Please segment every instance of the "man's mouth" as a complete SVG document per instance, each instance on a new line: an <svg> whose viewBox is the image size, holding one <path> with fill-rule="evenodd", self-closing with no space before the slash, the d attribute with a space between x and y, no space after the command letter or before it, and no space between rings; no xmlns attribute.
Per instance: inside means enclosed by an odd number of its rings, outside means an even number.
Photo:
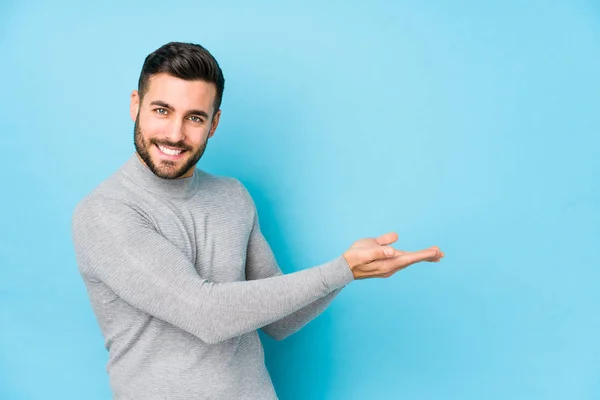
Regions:
<svg viewBox="0 0 600 400"><path fill-rule="evenodd" d="M165 146L156 144L156 146L159 150L162 153L167 156L172 157L177 157L181 155L186 150L181 149L166 147Z"/></svg>

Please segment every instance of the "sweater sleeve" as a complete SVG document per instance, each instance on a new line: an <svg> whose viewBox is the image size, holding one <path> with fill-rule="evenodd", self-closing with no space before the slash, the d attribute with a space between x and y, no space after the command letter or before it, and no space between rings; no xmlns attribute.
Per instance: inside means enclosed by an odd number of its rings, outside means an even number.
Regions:
<svg viewBox="0 0 600 400"><path fill-rule="evenodd" d="M246 189L242 186L243 195L248 203L250 203L248 207L254 210L254 223L250 236L247 250L246 267L246 279L251 280L264 279L277 276L281 276L283 274L269 245L261 232L259 220L255 205ZM277 340L282 340L296 332L318 316L325 310L341 290L341 288L333 290L324 296L283 318L262 327L262 330L271 337ZM341 256L335 261L346 265L346 273L348 282L353 280L353 275L344 258Z"/></svg>
<svg viewBox="0 0 600 400"><path fill-rule="evenodd" d="M274 322L306 306L348 283L347 265L339 259L291 274L250 281L220 283L210 282L200 277L191 262L178 248L157 232L144 216L131 206L120 200L97 196L87 198L77 205L73 214L72 232L77 262L82 275L101 281L126 302L146 313L152 315L192 334L209 344L214 344L247 333Z"/></svg>

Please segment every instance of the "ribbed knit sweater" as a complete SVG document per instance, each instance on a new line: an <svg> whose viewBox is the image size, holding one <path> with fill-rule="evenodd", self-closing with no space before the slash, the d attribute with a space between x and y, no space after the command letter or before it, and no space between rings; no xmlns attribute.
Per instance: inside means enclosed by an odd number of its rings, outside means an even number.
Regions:
<svg viewBox="0 0 600 400"><path fill-rule="evenodd" d="M171 180L158 177L147 168L134 153L121 167L78 203L73 213L72 232L77 262L109 354L106 367L114 400L277 399L276 393L265 365L263 348L257 332L259 328L276 339L282 339L298 330L321 313L343 287L354 279L344 257L294 273L283 274L261 232L255 205L248 191L237 179L213 175L196 168L192 177Z"/></svg>

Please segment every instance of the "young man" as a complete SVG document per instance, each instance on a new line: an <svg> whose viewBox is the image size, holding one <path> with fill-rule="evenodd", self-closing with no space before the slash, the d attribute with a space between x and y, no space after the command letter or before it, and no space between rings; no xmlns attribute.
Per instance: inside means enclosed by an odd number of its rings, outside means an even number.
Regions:
<svg viewBox="0 0 600 400"><path fill-rule="evenodd" d="M279 340L295 332L323 311L344 286L356 279L390 276L408 265L422 261L438 261L445 255L436 247L414 252L403 252L390 247L398 239L395 233L357 241L341 256L329 262L284 276L261 232L254 202L245 187L236 179L212 175L195 167L220 121L224 78L218 63L206 49L196 44L168 43L149 55L144 62L137 90L132 92L130 111L134 126L135 153L111 176L99 185L75 207L72 223L74 246L79 267L109 352L107 368L114 397L120 400L277 399L265 362L257 328Z"/></svg>

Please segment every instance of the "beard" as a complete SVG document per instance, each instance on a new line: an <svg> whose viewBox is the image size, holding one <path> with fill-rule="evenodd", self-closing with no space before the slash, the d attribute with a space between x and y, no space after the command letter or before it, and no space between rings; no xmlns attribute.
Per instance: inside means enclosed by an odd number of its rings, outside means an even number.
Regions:
<svg viewBox="0 0 600 400"><path fill-rule="evenodd" d="M147 142L144 138L139 122L139 112L134 125L134 143L136 151L151 171L157 176L164 179L177 179L186 174L189 170L195 166L202 156L207 146L208 139L195 151L182 143L173 143L151 139ZM161 145L168 146L185 150L185 152L190 154L186 160L173 161L169 160L160 160L157 164L152 158L150 154L150 147L156 145ZM178 167L181 162L183 164Z"/></svg>

